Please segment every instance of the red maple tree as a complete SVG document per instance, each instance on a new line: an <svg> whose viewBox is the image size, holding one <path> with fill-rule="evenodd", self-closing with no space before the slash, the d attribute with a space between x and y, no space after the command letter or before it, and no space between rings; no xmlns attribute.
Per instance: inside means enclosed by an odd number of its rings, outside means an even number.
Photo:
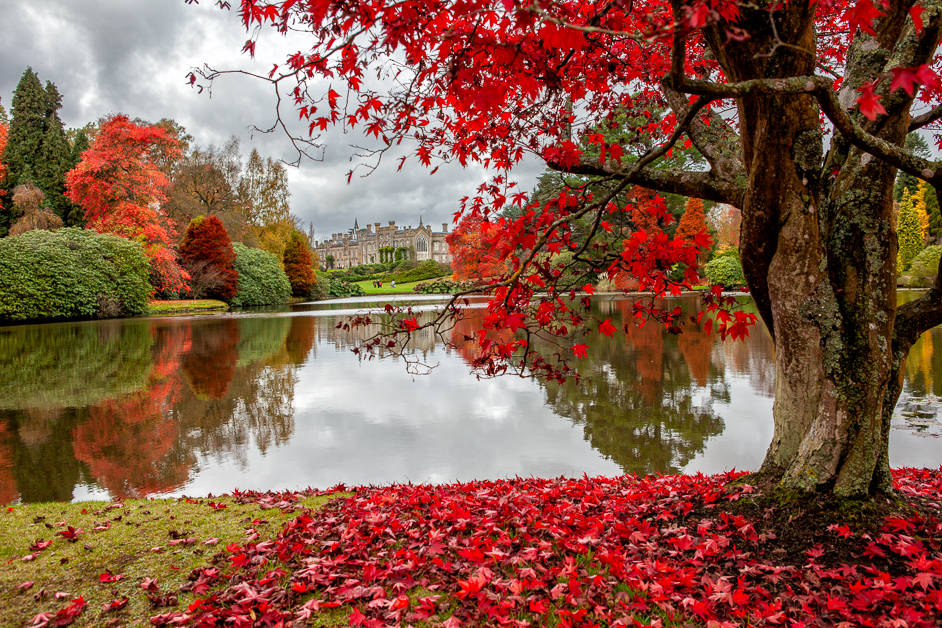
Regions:
<svg viewBox="0 0 942 628"><path fill-rule="evenodd" d="M609 331L588 315L588 299L577 299L571 275L560 292L560 270L545 262L548 253L567 252L588 279L624 271L657 295L678 293L685 285L668 276L677 263L693 266L708 238L695 236L693 241L638 230L626 238L610 238L622 193L632 185L731 205L742 210L741 260L758 313L775 340L778 380L774 413L775 433L760 474L788 489L861 497L893 491L889 462L889 426L903 383L901 367L915 339L942 320L942 287L897 308L895 284L896 241L891 190L898 169L942 190L942 164L904 149L905 135L942 119L942 80L936 72L942 11L912 0L806 0L758 3L744 0L544 0L358 0L326 2L242 0L240 15L251 36L244 49L254 55L261 26L270 25L281 33L305 31L311 46L272 68L268 80L281 88L295 82L293 103L313 134L332 125L362 130L378 142L378 152L411 140L419 163L482 164L495 176L463 205L463 214L493 223L484 242L510 269L493 283L484 326L567 337L574 329ZM501 217L508 203L523 202L508 177L526 155L539 155L551 169L593 179L594 183L536 211ZM491 344L479 367L494 374L515 366L551 378L568 374L564 356L550 365L523 341ZM723 336L742 337L757 317L736 309L735 302L712 290L705 305ZM682 312L642 300L638 312L676 331L685 318ZM696 164L679 161L674 147L694 146L703 160ZM376 72L389 75L392 90L365 79ZM574 237L580 220L590 231Z"/></svg>
<svg viewBox="0 0 942 628"><path fill-rule="evenodd" d="M82 161L66 176L67 194L70 200L84 209L87 228L141 241L152 264L162 278L165 286L175 291L185 291L188 275L178 266L173 248L176 239L175 224L159 209L171 182L154 161L155 154L180 156L177 140L160 127L133 123L126 115L112 115L103 123L92 147L83 153Z"/></svg>
<svg viewBox="0 0 942 628"><path fill-rule="evenodd" d="M0 157L2 157L6 147L8 135L8 126L0 121ZM0 185L5 185L7 174L6 164L0 159ZM6 195L6 190L1 188L0 189L0 196Z"/></svg>
<svg viewBox="0 0 942 628"><path fill-rule="evenodd" d="M205 292L207 296L228 302L236 295L239 275L234 266L236 257L230 238L221 220L215 214L208 217L198 216L188 226L178 250L180 257L186 265L204 264L204 270L218 275L219 281Z"/></svg>
<svg viewBox="0 0 942 628"><path fill-rule="evenodd" d="M507 269L509 265L494 254L492 249L487 243L486 235L491 225L468 215L445 237L452 255L453 279L457 281L482 281L500 277Z"/></svg>
<svg viewBox="0 0 942 628"><path fill-rule="evenodd" d="M292 295L298 297L306 297L317 282L314 270L314 261L309 246L300 232L294 230L290 235L283 254L283 266L292 288Z"/></svg>

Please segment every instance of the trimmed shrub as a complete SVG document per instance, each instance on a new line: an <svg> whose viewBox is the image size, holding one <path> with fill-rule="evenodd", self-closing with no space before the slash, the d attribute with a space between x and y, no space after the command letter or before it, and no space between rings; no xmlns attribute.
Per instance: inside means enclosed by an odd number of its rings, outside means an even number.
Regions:
<svg viewBox="0 0 942 628"><path fill-rule="evenodd" d="M286 245L283 256L283 265L291 286L293 296L300 297L309 295L316 281L314 273L314 265L310 251L302 235L298 231L293 231Z"/></svg>
<svg viewBox="0 0 942 628"><path fill-rule="evenodd" d="M932 283L936 275L938 268L939 260L942 255L942 246L938 245L934 245L928 247L923 250L914 258L910 267L910 281L908 285L912 287L929 287Z"/></svg>
<svg viewBox="0 0 942 628"><path fill-rule="evenodd" d="M423 294L452 294L470 289L474 286L474 282L470 281L453 281L446 279L439 279L429 282L423 282L415 285L412 291Z"/></svg>
<svg viewBox="0 0 942 628"><path fill-rule="evenodd" d="M208 297L230 302L235 295L239 276L234 267L236 256L229 236L221 220L216 216L197 216L188 226L178 251L184 266L190 273L193 280L191 286L199 289L193 291L193 298Z"/></svg>
<svg viewBox="0 0 942 628"><path fill-rule="evenodd" d="M419 281L424 281L444 276L451 273L450 268L438 262L431 260L427 260L410 270L398 272L390 278L395 280L398 283L407 283Z"/></svg>
<svg viewBox="0 0 942 628"><path fill-rule="evenodd" d="M742 267L738 259L733 255L726 255L716 258L705 265L704 272L707 280L712 284L718 284L725 287L742 286L745 282Z"/></svg>
<svg viewBox="0 0 942 628"><path fill-rule="evenodd" d="M34 230L0 240L0 319L19 320L46 318L78 318L140 315L145 312L152 289L148 281L149 266L141 243L76 227L56 231Z"/></svg>
<svg viewBox="0 0 942 628"><path fill-rule="evenodd" d="M232 245L236 255L235 269L238 274L237 293L231 301L231 306L238 307L268 305L286 303L291 295L291 286L278 258L273 254L262 250L247 247L237 241Z"/></svg>

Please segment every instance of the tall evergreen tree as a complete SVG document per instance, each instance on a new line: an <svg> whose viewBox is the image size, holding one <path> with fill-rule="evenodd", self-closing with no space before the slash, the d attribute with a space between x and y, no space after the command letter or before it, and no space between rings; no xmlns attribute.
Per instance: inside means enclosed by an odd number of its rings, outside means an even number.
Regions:
<svg viewBox="0 0 942 628"><path fill-rule="evenodd" d="M67 216L72 207L65 197L65 174L72 166L71 153L58 112L61 107L61 98L54 84L49 81L44 89L38 77L31 68L27 68L20 80L14 93L7 146L2 159L8 174L8 190L32 180L46 195L46 202L60 217ZM10 199L6 198L2 204L4 208L0 213L0 234L5 236L13 220Z"/></svg>
<svg viewBox="0 0 942 628"><path fill-rule="evenodd" d="M900 205L897 228L898 238L898 248L897 271L900 275L908 269L912 261L923 248L921 227L919 223L919 218L908 188L903 191L903 198Z"/></svg>
<svg viewBox="0 0 942 628"><path fill-rule="evenodd" d="M85 129L79 129L75 135L74 141L72 142L70 160L70 170L75 167L81 162L83 153L90 148L90 144L88 135ZM69 226L85 227L84 209L80 206L70 202L70 208L67 216L63 221Z"/></svg>

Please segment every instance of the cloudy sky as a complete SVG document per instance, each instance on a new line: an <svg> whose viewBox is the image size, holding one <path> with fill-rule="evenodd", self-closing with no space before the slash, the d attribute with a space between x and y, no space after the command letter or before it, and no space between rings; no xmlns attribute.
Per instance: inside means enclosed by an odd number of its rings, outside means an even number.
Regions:
<svg viewBox="0 0 942 628"><path fill-rule="evenodd" d="M221 144L233 134L240 138L244 157L255 147L263 155L293 161L297 156L284 133L261 134L250 127L268 128L274 120L274 96L270 85L244 76L224 76L214 83L211 95L190 88L185 78L191 68L207 64L216 69L241 69L266 74L275 62L282 63L287 52L307 49L303 38L286 41L273 33L262 36L254 61L240 52L247 36L236 13L218 9L213 0L188 5L181 0L0 0L4 35L0 40L0 101L9 113L13 90L27 66L31 66L42 81L54 81L64 99L60 115L67 127L78 127L114 112L153 121L168 117L183 125L200 145ZM354 144L362 143L362 137L332 131L323 138L328 145L322 162L305 161L299 169L289 168L293 212L315 227L317 239L349 229L356 217L361 224L394 220L400 225L417 225L420 215L435 228L451 220L462 196L470 195L487 176L482 170L447 165L431 177L428 170L414 164L397 173L395 160L387 160L372 175L345 183ZM515 174L524 189L531 189L541 169L534 163Z"/></svg>

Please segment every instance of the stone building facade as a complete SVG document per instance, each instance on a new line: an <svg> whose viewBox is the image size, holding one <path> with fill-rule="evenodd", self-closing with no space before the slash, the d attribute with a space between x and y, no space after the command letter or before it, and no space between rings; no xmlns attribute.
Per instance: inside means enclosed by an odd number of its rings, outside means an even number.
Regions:
<svg viewBox="0 0 942 628"><path fill-rule="evenodd" d="M359 228L357 220L351 233L341 234L332 234L330 239L316 245L315 249L319 257L322 268L327 268L327 255L333 257L333 268L349 268L363 264L378 263L382 261L382 249L404 249L409 251L409 256L418 261L433 260L447 265L451 263L452 257L445 238L448 234L448 223L443 223L441 232L435 232L420 219L418 227L397 227L395 221L389 221L387 226L383 226L379 223L367 224L365 228Z"/></svg>

